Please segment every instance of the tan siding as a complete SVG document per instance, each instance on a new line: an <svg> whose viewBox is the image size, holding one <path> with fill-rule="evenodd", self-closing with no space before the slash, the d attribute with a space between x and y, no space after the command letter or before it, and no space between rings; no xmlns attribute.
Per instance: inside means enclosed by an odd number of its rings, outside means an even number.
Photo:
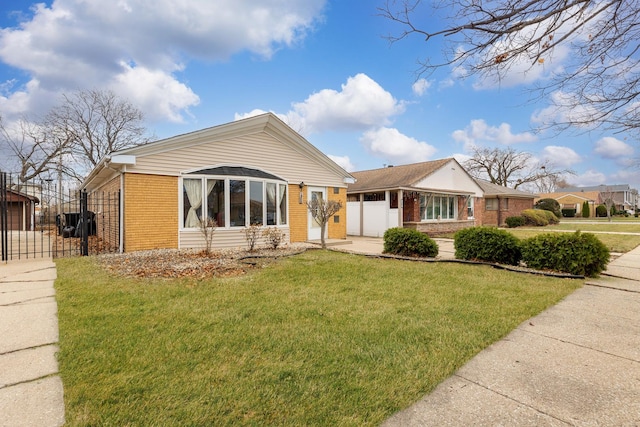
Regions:
<svg viewBox="0 0 640 427"><path fill-rule="evenodd" d="M124 248L126 252L162 248L178 248L178 177L135 174L124 174Z"/></svg>
<svg viewBox="0 0 640 427"><path fill-rule="evenodd" d="M163 153L144 156L139 156L136 160L136 165L127 167L128 172L151 174L177 175L184 171L198 169L219 164L233 164L261 169L276 175L292 183L298 184L303 181L307 184L322 186L347 186L342 182L343 177L333 174L324 167L306 156L265 133L259 133L235 138L228 140L177 149Z"/></svg>
<svg viewBox="0 0 640 427"><path fill-rule="evenodd" d="M212 249L234 248L243 247L248 248L247 242L245 235L244 228L240 229L216 229L213 236L212 245ZM180 238L180 249L195 249L200 250L205 249L205 242L203 236L200 231L194 230L184 230L179 232ZM283 246L289 243L289 232L288 228L280 228L286 234L281 245ZM261 235L256 244L256 247L264 247L267 245Z"/></svg>

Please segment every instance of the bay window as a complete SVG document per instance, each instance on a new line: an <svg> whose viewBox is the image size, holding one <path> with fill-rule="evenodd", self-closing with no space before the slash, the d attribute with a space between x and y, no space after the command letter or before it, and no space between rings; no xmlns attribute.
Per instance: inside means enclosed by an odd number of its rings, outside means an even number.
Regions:
<svg viewBox="0 0 640 427"><path fill-rule="evenodd" d="M217 227L225 228L232 227L243 227L255 224L259 226L287 225L287 184L273 180L277 178L262 172L270 178L254 177L255 173L249 176L243 177L211 177L207 176L197 177L185 177L181 180L183 184L182 211L182 228L199 228L204 211L209 218L216 220Z"/></svg>

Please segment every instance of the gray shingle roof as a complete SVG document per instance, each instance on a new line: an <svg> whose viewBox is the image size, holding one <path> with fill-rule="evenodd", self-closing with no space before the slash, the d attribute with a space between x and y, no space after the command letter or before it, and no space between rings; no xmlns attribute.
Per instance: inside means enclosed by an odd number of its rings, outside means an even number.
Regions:
<svg viewBox="0 0 640 427"><path fill-rule="evenodd" d="M478 184L482 189L485 197L489 197L502 196L513 198L534 198L537 196L534 194L515 189L510 188L495 184L489 182L481 179L475 179Z"/></svg>

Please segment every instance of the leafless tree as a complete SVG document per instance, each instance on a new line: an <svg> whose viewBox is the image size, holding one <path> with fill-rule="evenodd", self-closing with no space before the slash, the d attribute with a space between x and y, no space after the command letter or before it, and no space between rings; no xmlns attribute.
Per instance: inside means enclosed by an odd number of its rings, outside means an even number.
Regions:
<svg viewBox="0 0 640 427"><path fill-rule="evenodd" d="M63 102L54 108L41 120L23 118L10 128L4 124L0 117L0 141L6 145L13 156L20 172L19 177L23 182L34 178L47 171L53 171L79 181L105 156L111 152L148 142L141 112L128 102L116 96L112 91L86 90L63 96Z"/></svg>
<svg viewBox="0 0 640 427"><path fill-rule="evenodd" d="M552 183L557 183L565 174L573 174L573 171L567 169L561 170L556 168L548 161L537 161L532 154L527 152L519 152L511 148L503 149L499 148L473 147L471 158L462 164L473 177L485 179L495 184L515 189L521 186L527 187L536 186L539 190Z"/></svg>
<svg viewBox="0 0 640 427"><path fill-rule="evenodd" d="M149 141L143 122L144 118L143 113L129 102L119 97L112 91L94 90L77 91L69 95L64 95L62 104L52 110L50 119L73 138L73 152L74 156L88 172L105 156L111 152L138 145Z"/></svg>
<svg viewBox="0 0 640 427"><path fill-rule="evenodd" d="M607 217L608 221L612 221L611 212L612 208L615 204L615 193L610 186L604 186L602 190L600 191L599 196L601 203L605 205L607 212Z"/></svg>
<svg viewBox="0 0 640 427"><path fill-rule="evenodd" d="M12 126L6 126L0 116L0 137L16 161L18 170L18 179L24 183L44 173L53 169L52 165L62 157L70 153L71 145L71 136L58 128L47 118L40 122L36 122L26 119L21 119Z"/></svg>
<svg viewBox="0 0 640 427"><path fill-rule="evenodd" d="M445 0L430 2L418 0L386 0L385 5L378 9L381 15L399 24L402 29L398 34L387 36L393 43L414 35L422 37L428 42L435 38L443 38L445 47L442 61L432 62L428 59L421 63L419 73L429 73L440 67L455 67L462 76L474 75L499 81L509 72L516 70L532 71L533 67L544 67L555 58L563 57L562 67L553 67L551 80L536 88L542 98L555 91L553 101L557 109L555 119L548 124L561 130L570 126L589 127L601 126L618 131L640 128L640 107L638 102L640 73L640 27L638 23L640 4L639 0ZM437 15L443 19L428 19L429 10ZM433 27L433 23L445 22L440 28Z"/></svg>
<svg viewBox="0 0 640 427"><path fill-rule="evenodd" d="M325 234L326 226L331 218L342 208L342 204L340 201L330 200L324 200L321 198L314 198L307 202L307 207L313 218L318 224L320 226L321 248L326 248Z"/></svg>

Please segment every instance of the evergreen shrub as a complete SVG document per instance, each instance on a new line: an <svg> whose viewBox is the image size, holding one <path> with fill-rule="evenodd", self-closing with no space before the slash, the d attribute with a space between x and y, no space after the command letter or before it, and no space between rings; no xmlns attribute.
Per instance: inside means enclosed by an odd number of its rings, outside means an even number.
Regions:
<svg viewBox="0 0 640 427"><path fill-rule="evenodd" d="M454 236L455 257L459 259L472 260L477 260L512 265L517 265L521 259L520 240L507 231L492 227L481 226L467 228L457 231Z"/></svg>
<svg viewBox="0 0 640 427"><path fill-rule="evenodd" d="M553 212L556 216L556 217L560 218L562 214L560 205L558 201L554 199L550 198L546 198L540 200L535 203L534 207L537 209L545 210Z"/></svg>
<svg viewBox="0 0 640 427"><path fill-rule="evenodd" d="M521 216L510 216L505 219L505 224L506 222L507 227L512 228L522 226L526 224L525 218Z"/></svg>
<svg viewBox="0 0 640 427"><path fill-rule="evenodd" d="M549 221L547 215L544 210L534 209L525 209L521 214L525 219L526 225L541 226L545 226L549 224Z"/></svg>
<svg viewBox="0 0 640 427"><path fill-rule="evenodd" d="M558 271L576 275L581 275L589 277L595 277L604 270L610 259L610 254L608 249L594 234L577 232L573 233L551 233L543 234L523 240L521 244L522 259L529 268Z"/></svg>
<svg viewBox="0 0 640 427"><path fill-rule="evenodd" d="M413 229L408 229L397 227L385 230L384 237L384 241L383 252L391 254L403 256L424 257L436 257L438 254L438 246L435 241L425 234Z"/></svg>

